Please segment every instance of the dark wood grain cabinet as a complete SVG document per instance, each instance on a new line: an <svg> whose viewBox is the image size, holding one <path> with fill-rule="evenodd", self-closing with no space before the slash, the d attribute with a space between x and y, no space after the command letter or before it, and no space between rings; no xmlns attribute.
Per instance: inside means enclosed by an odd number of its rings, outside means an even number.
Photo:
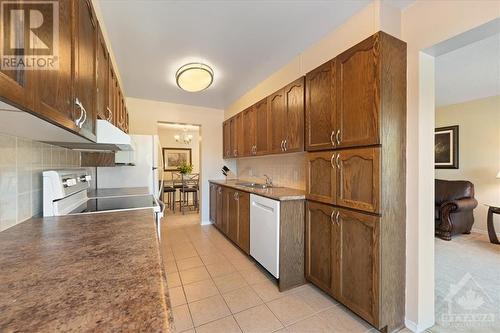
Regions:
<svg viewBox="0 0 500 333"><path fill-rule="evenodd" d="M365 214L344 209L338 209L333 220L336 225L337 234L335 238L334 249L336 266L332 268L339 273L338 277L334 283L337 298L350 309L378 328L380 323L379 314L379 292L380 278L379 273L381 268L380 261L380 218L376 216Z"/></svg>
<svg viewBox="0 0 500 333"><path fill-rule="evenodd" d="M281 89L268 97L269 111L269 123L268 125L269 141L268 145L270 153L279 153L284 151L284 143L285 137L284 128L284 124L286 120L286 114L284 93L284 89Z"/></svg>
<svg viewBox="0 0 500 333"><path fill-rule="evenodd" d="M306 237L307 279L329 293L339 301L380 330L390 332L398 330L404 326L405 292L405 227L406 111L406 44L392 36L379 32L356 45L306 75L306 148L308 152L306 160L306 186L307 192ZM327 249L328 238L332 240L331 247ZM330 270L324 270L330 264Z"/></svg>
<svg viewBox="0 0 500 333"><path fill-rule="evenodd" d="M336 204L337 192L337 169L335 165L336 161L336 153L331 151L327 151L321 152L308 153L306 157L306 197L307 199L330 204Z"/></svg>
<svg viewBox="0 0 500 333"><path fill-rule="evenodd" d="M209 214L211 222L224 234L247 254L249 254L250 248L250 198L249 193L240 191L227 187L225 187L210 183L210 212Z"/></svg>
<svg viewBox="0 0 500 333"><path fill-rule="evenodd" d="M97 27L97 23L90 0L83 0L81 1L76 1L76 31L75 36L76 40L75 61L75 81L74 85L75 93L75 103L83 117L81 121L82 125L80 127L85 136L95 138L96 100L96 65Z"/></svg>
<svg viewBox="0 0 500 333"><path fill-rule="evenodd" d="M252 107L248 108L242 112L243 130L243 146L244 148L242 152L243 156L251 156L257 154L256 145L257 147L257 114L255 109L252 105Z"/></svg>
<svg viewBox="0 0 500 333"><path fill-rule="evenodd" d="M231 156L231 140L230 121L228 120L223 122L223 157L226 158L230 158Z"/></svg>
<svg viewBox="0 0 500 333"><path fill-rule="evenodd" d="M268 98L263 99L254 105L254 109L256 120L256 130L255 128L256 136L255 140L256 144L255 150L257 155L266 155L269 150L269 140L268 121L269 117L268 102Z"/></svg>
<svg viewBox="0 0 500 333"><path fill-rule="evenodd" d="M306 74L305 79L306 84L305 105L305 147L307 151L312 151L330 149L334 148L334 128L336 128L336 103L336 93L334 88L335 76L335 60L331 60Z"/></svg>
<svg viewBox="0 0 500 333"><path fill-rule="evenodd" d="M59 21L59 26L68 28L59 30L59 64L58 69L52 70L43 70L33 71L35 94L35 100L34 111L45 119L54 122L63 127L76 132L80 131L76 121L80 115L80 111L75 104L75 100L73 88L74 80L74 59L73 54L75 46L74 33L74 1L58 1Z"/></svg>
<svg viewBox="0 0 500 333"><path fill-rule="evenodd" d="M334 270L335 260L333 251L333 247L337 240L337 233L336 226L333 222L332 217L335 211L333 206L321 204L309 201L306 205L305 248L305 270L306 278L322 289L326 292L332 294L334 281L338 281L338 276L334 276Z"/></svg>
<svg viewBox="0 0 500 333"><path fill-rule="evenodd" d="M127 112L119 84L110 60L108 51L90 0L61 0L55 2L58 7L58 21L59 25L58 42L58 67L52 70L18 70L14 71L0 70L0 99L21 109L91 140L95 140L95 127L96 119L106 119L127 132L129 128ZM48 29L49 25L44 25L36 32L41 36L52 37L52 31ZM25 42L29 39L29 29L25 29Z"/></svg>
<svg viewBox="0 0 500 333"><path fill-rule="evenodd" d="M109 68L110 64L108 52L101 29L99 27L97 37L96 64L97 71L96 78L96 99L97 103L96 107L97 119L104 119L112 122L113 117L110 105L109 90L110 69Z"/></svg>

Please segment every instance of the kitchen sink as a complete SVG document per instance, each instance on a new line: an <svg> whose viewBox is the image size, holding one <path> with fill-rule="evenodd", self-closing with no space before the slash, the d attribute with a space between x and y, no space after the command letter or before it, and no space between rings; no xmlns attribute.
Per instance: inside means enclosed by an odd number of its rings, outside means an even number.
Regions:
<svg viewBox="0 0 500 333"><path fill-rule="evenodd" d="M260 189L265 189L273 186L270 186L265 184L255 183L247 183L241 182L243 183L236 183L236 185L246 187Z"/></svg>

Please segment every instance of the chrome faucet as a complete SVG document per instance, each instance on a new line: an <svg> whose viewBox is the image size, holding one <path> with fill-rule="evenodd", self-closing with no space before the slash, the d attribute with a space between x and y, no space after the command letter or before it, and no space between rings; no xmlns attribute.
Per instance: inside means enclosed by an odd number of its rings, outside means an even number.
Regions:
<svg viewBox="0 0 500 333"><path fill-rule="evenodd" d="M272 179L272 178L265 174L264 173L264 177L266 178L266 185L267 187L271 187L273 186Z"/></svg>

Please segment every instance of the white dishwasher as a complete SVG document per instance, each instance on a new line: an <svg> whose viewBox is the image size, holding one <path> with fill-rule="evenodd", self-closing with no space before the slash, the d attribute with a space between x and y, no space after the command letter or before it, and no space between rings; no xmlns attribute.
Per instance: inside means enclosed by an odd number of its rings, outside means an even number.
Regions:
<svg viewBox="0 0 500 333"><path fill-rule="evenodd" d="M274 276L279 279L279 240L280 234L279 230L280 226L280 202L278 201L263 197L258 195L250 194L250 255L256 260Z"/></svg>

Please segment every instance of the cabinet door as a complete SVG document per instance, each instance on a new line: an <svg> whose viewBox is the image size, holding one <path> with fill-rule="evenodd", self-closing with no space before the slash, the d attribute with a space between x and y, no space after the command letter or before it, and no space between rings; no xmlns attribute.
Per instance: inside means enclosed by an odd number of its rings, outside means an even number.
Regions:
<svg viewBox="0 0 500 333"><path fill-rule="evenodd" d="M239 113L235 116L236 126L236 156L234 157L241 157L245 156L244 153L245 139L244 130L243 113Z"/></svg>
<svg viewBox="0 0 500 333"><path fill-rule="evenodd" d="M268 145L269 140L268 123L268 99L266 98L255 104L254 108L256 116L256 155L263 155L267 154L269 150Z"/></svg>
<svg viewBox="0 0 500 333"><path fill-rule="evenodd" d="M243 156L249 156L256 155L256 113L253 106L243 111L242 119L243 117L243 125L244 145Z"/></svg>
<svg viewBox="0 0 500 333"><path fill-rule="evenodd" d="M231 138L230 125L230 121L228 120L223 122L223 157L226 158L230 158L231 154Z"/></svg>
<svg viewBox="0 0 500 333"><path fill-rule="evenodd" d="M284 146L286 152L296 152L304 150L304 78L302 77L284 88L286 114L285 112L285 119L283 123L283 129L286 134Z"/></svg>
<svg viewBox="0 0 500 333"><path fill-rule="evenodd" d="M336 84L338 93L337 106L337 128L336 137L337 145L341 147L350 147L371 145L380 143L379 134L380 90L380 65L378 47L378 33L346 51L337 57Z"/></svg>
<svg viewBox="0 0 500 333"><path fill-rule="evenodd" d="M216 219L217 205L217 186L214 184L210 184L210 194L209 198L210 202L209 207L209 220L213 223L215 223Z"/></svg>
<svg viewBox="0 0 500 333"><path fill-rule="evenodd" d="M284 129L286 120L285 111L285 106L284 89L282 89L277 92L269 96L269 133L270 137L269 146L269 153L279 153L284 152L283 144L285 137Z"/></svg>
<svg viewBox="0 0 500 333"><path fill-rule="evenodd" d="M216 193L217 191L216 198L216 208L215 223L218 228L221 229L223 224L224 214L223 201L224 203L223 195L223 191L222 187L217 185L216 188Z"/></svg>
<svg viewBox="0 0 500 333"><path fill-rule="evenodd" d="M73 37L75 28L73 18L75 1L58 1L59 19L59 26L67 29L59 29L59 68L56 70L40 70L34 71L35 83L35 111L47 119L73 131L79 131L75 121L80 116L81 111L75 108L73 93L74 75L74 63L73 50L75 45Z"/></svg>
<svg viewBox="0 0 500 333"><path fill-rule="evenodd" d="M337 153L336 164L338 164L337 173L337 197L336 201L337 205L366 211L374 213L379 213L380 191L380 147L373 148L363 148L344 150Z"/></svg>
<svg viewBox="0 0 500 333"><path fill-rule="evenodd" d="M378 327L378 321L379 279L380 254L379 242L379 225L380 221L378 217L371 215L340 209L338 218L340 231L340 238L336 245L338 249L336 259L339 264L339 271L341 275L339 281L339 290L338 299L349 308L376 327Z"/></svg>
<svg viewBox="0 0 500 333"><path fill-rule="evenodd" d="M333 151L327 151L323 152L315 152L307 154L306 179L306 195L307 199L335 205L336 201L336 193L337 187L336 180L337 174L335 162L336 153Z"/></svg>
<svg viewBox="0 0 500 333"><path fill-rule="evenodd" d="M95 140L95 131L94 131L96 115L96 68L95 64L97 28L97 22L94 15L90 0L76 1L77 23L76 30L75 75L75 96L80 102L85 111L80 133L85 136Z"/></svg>
<svg viewBox="0 0 500 333"><path fill-rule="evenodd" d="M0 99L8 103L24 109L28 109L32 110L34 105L34 75L35 71L18 69L19 70L10 70L0 69ZM21 19L16 19L10 15L15 11L9 10L5 10L3 14L2 13L4 22L10 22L11 26L10 27L15 31L24 31L24 35L19 34L15 34L15 40L10 43L20 47L23 45L29 45L29 29L24 29L24 21ZM2 2L2 10L6 9L10 4ZM14 3L15 9L19 9L24 4ZM29 56L31 52L27 47L22 50ZM19 54L18 49L13 49L11 53L15 55ZM71 26L71 21L68 22Z"/></svg>
<svg viewBox="0 0 500 333"><path fill-rule="evenodd" d="M96 90L97 110L97 119L105 119L109 121L112 119L111 112L108 101L108 95L109 85L108 81L109 71L109 64L108 53L104 38L100 29L98 29L98 34L96 56L97 78L96 76L97 85Z"/></svg>
<svg viewBox="0 0 500 333"><path fill-rule="evenodd" d="M237 244L245 253L250 254L250 197L249 193L245 192L238 191L238 225Z"/></svg>
<svg viewBox="0 0 500 333"><path fill-rule="evenodd" d="M230 132L230 157L236 157L237 155L237 134L236 121L235 117L234 117L229 120Z"/></svg>
<svg viewBox="0 0 500 333"><path fill-rule="evenodd" d="M220 230L226 235L228 235L229 231L230 213L230 203L233 198L232 196L233 191L230 189L226 187L222 187L222 220L220 226Z"/></svg>
<svg viewBox="0 0 500 333"><path fill-rule="evenodd" d="M333 132L335 128L336 111L334 82L335 74L335 60L331 60L310 72L306 74L305 117L306 121L305 140L306 151L310 151L331 149L334 147Z"/></svg>
<svg viewBox="0 0 500 333"><path fill-rule="evenodd" d="M228 231L227 235L233 242L237 244L238 240L238 230L239 210L238 195L238 191L230 189L229 191L228 206L229 206L228 213Z"/></svg>
<svg viewBox="0 0 500 333"><path fill-rule="evenodd" d="M116 100L116 87L117 81L111 62L109 58L108 61L108 104L110 111L110 121L113 125L117 126L118 125L117 121Z"/></svg>
<svg viewBox="0 0 500 333"><path fill-rule="evenodd" d="M334 268L335 262L332 250L332 246L336 241L336 234L334 228L334 208L333 206L307 201L306 206L305 254L305 263L306 267L305 272L307 279L328 293L333 293L334 273Z"/></svg>

